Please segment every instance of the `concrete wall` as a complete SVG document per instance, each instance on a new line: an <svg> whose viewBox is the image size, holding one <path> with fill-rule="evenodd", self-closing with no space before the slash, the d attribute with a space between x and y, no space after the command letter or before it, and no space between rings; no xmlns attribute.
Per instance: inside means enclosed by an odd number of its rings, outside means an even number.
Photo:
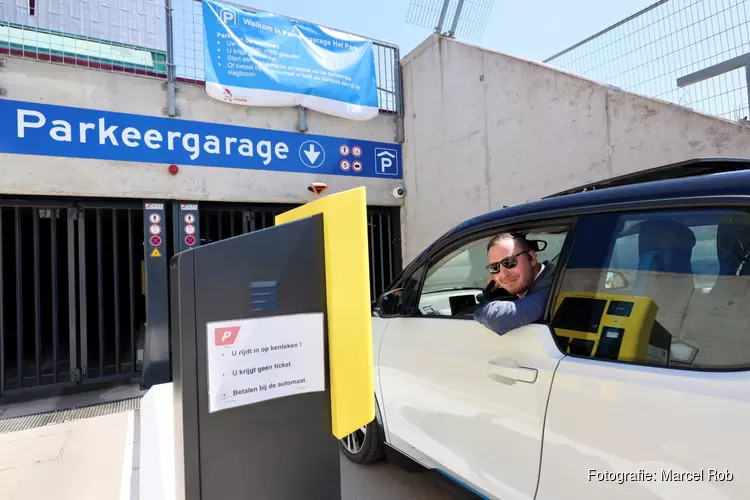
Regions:
<svg viewBox="0 0 750 500"><path fill-rule="evenodd" d="M57 195L180 199L195 200L305 203L315 196L306 189L313 182L325 182L329 187L327 194L363 185L367 187L368 205L399 206L404 200L393 198L392 190L403 183L397 180L192 166L181 166L179 175L171 176L167 170L167 165L95 160L0 154L0 194ZM160 80L54 64L5 56L6 68L0 68L0 87L7 89L6 99L155 116L162 116L167 104L167 96ZM297 131L298 113L297 108L251 108L223 103L208 97L201 85L180 84L176 102L183 119L286 131ZM394 115L381 115L368 122L355 122L309 111L308 126L310 134L388 142L395 142L397 122Z"/></svg>
<svg viewBox="0 0 750 500"><path fill-rule="evenodd" d="M509 205L532 200L585 183L695 157L718 156L750 157L750 126L710 117L661 101L652 100L552 69L548 66L489 51L432 35L403 60L405 112L404 178L407 195L402 215L405 263L411 259L439 235L467 218Z"/></svg>

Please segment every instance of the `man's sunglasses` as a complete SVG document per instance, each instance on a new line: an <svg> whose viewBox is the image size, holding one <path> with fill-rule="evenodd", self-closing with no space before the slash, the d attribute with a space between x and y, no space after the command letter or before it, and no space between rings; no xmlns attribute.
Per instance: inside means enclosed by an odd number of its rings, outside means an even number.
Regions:
<svg viewBox="0 0 750 500"><path fill-rule="evenodd" d="M490 274L496 274L500 272L500 266L504 267L508 269L514 268L518 263L517 258L519 256L527 253L531 250L527 250L510 256L505 258L498 262L492 263L487 266L486 267Z"/></svg>

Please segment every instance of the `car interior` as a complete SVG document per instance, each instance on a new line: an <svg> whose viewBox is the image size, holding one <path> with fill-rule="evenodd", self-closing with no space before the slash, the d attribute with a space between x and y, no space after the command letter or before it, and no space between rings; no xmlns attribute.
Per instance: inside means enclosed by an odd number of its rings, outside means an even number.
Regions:
<svg viewBox="0 0 750 500"><path fill-rule="evenodd" d="M636 336L666 336L669 340L666 349L669 354L660 364L709 367L718 362L713 353L722 352L725 359L727 351L716 349L717 345L732 345L738 361L745 359L750 348L750 339L744 334L750 321L750 315L736 298L745 295L750 288L750 269L747 263L750 256L750 216L738 212L702 210L650 218L623 218L615 234L615 239L604 268L567 269L561 289L598 298L617 295L635 303L644 299L652 301L656 309L654 321L643 323L643 332L635 332ZM561 317L553 318L553 326L559 328ZM599 314L594 323L607 318Z"/></svg>
<svg viewBox="0 0 750 500"><path fill-rule="evenodd" d="M677 216L665 215L653 218L635 215L622 218L612 240L585 243L595 253L604 252L607 261L590 268L567 269L560 290L597 299L607 296L624 298L625 302L650 301L656 307L655 318L643 324L636 336L659 338L660 346L668 338L664 356L646 361L659 364L710 367L716 362L712 353L727 352L712 347L716 342L734 346L738 364L745 360L750 349L750 336L744 334L750 321L750 310L736 298L750 293L750 214L739 212L720 212L701 209L690 213L682 212ZM490 235L455 250L429 265L421 288L423 268L408 279L404 289L384 298L396 304L382 306L408 316L470 318L480 305L493 300L515 300L503 289L487 290L487 245ZM525 233L527 238L536 242L539 260L557 263L567 232L567 227ZM585 349L575 354L597 355ZM556 327L559 318L553 317L552 326ZM578 315L587 308L577 307ZM555 313L562 304L558 300ZM570 296L569 301L582 298Z"/></svg>
<svg viewBox="0 0 750 500"><path fill-rule="evenodd" d="M500 300L514 300L516 298L500 287L488 288L487 253L487 245L492 236L474 242L449 254L430 266L421 291L418 307L419 315L426 316L445 316L463 318L471 318L474 311L481 305L489 301ZM568 229L521 233L534 245L538 261L557 263L567 232Z"/></svg>

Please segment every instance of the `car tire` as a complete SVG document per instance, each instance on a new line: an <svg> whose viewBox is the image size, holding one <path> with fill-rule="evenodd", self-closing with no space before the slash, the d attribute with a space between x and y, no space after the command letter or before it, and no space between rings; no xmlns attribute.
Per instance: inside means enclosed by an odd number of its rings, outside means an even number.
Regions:
<svg viewBox="0 0 750 500"><path fill-rule="evenodd" d="M385 453L384 432L376 417L376 419L340 440L340 447L344 455L353 462L360 464L369 464L380 460L385 457Z"/></svg>

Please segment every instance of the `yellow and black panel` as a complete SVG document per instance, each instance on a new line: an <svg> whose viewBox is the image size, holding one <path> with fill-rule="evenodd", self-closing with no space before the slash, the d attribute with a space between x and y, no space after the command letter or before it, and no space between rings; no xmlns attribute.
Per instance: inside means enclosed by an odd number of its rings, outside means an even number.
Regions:
<svg viewBox="0 0 750 500"><path fill-rule="evenodd" d="M552 323L558 344L563 351L575 355L589 356L594 358L666 365L672 336L656 321L658 307L650 297L637 297L611 294L566 292L560 295L556 304Z"/></svg>
<svg viewBox="0 0 750 500"><path fill-rule="evenodd" d="M335 437L342 438L371 422L375 417L373 358L372 344L367 217L366 192L364 186L318 198L302 206L276 216L275 223L279 225L323 213L326 285L327 318L331 399L332 432Z"/></svg>

